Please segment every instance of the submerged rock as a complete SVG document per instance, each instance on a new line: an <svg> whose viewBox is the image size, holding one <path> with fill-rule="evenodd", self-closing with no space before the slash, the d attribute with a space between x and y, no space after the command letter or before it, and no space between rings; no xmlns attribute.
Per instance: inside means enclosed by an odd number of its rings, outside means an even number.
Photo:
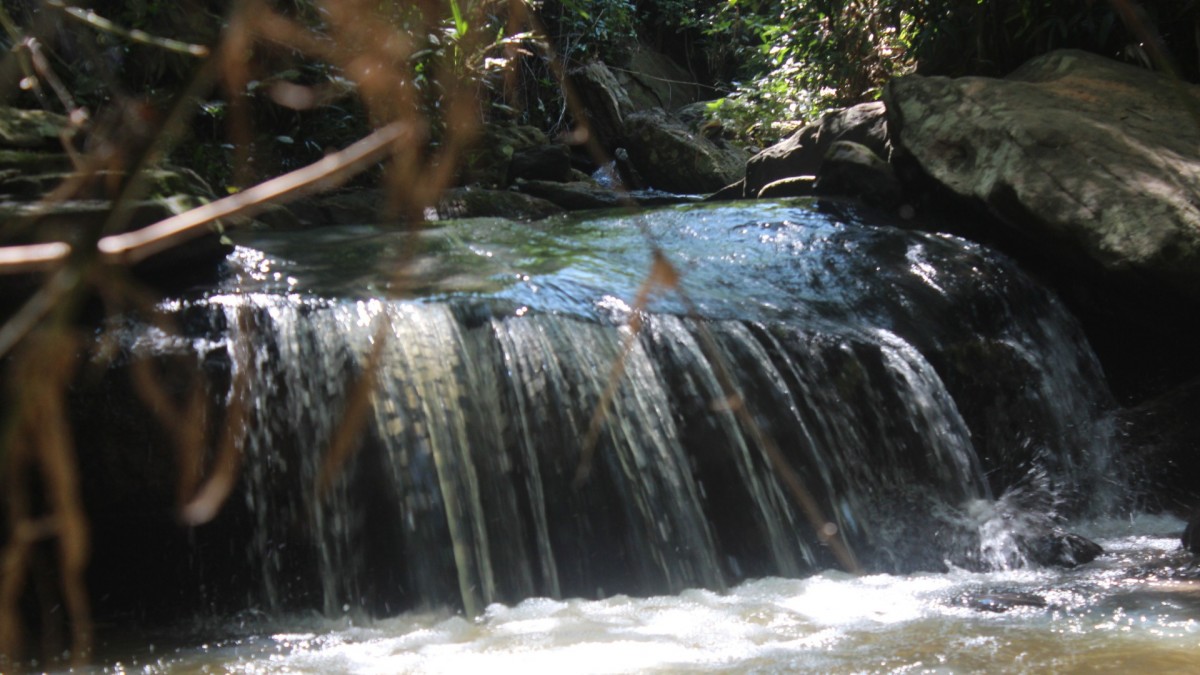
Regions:
<svg viewBox="0 0 1200 675"><path fill-rule="evenodd" d="M1103 547L1079 535L1056 529L1039 536L1029 538L1025 542L1025 549L1031 561L1044 566L1073 567L1090 562L1104 552Z"/></svg>
<svg viewBox="0 0 1200 675"><path fill-rule="evenodd" d="M997 613L1005 612L1020 607L1046 608L1047 603L1044 598L1034 593L1011 591L998 591L967 595L962 598L964 604L973 609Z"/></svg>

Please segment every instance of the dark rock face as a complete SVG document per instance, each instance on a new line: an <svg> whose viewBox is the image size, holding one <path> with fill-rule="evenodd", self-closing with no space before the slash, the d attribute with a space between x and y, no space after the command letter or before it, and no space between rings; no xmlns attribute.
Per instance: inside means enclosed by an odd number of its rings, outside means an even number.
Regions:
<svg viewBox="0 0 1200 675"><path fill-rule="evenodd" d="M1194 516L1188 523L1181 537L1181 542L1184 548L1195 555L1200 555L1200 516Z"/></svg>
<svg viewBox="0 0 1200 675"><path fill-rule="evenodd" d="M832 145L838 141L851 141L863 145L882 158L889 158L891 150L887 135L886 110L882 102L871 102L827 113L818 121L805 127L783 141L757 154L746 163L746 181L743 194L747 197L755 197L767 185L781 179L816 174Z"/></svg>
<svg viewBox="0 0 1200 675"><path fill-rule="evenodd" d="M563 182L567 180L571 171L571 155L568 147L563 144L550 144L514 150L508 166L508 184L512 183L519 179L558 181Z"/></svg>
<svg viewBox="0 0 1200 675"><path fill-rule="evenodd" d="M593 61L571 72L570 77L581 100L582 105L587 117L587 123L590 131L603 147L611 147L622 137L625 117L637 110L629 96L612 71L604 64L598 61Z"/></svg>
<svg viewBox="0 0 1200 675"><path fill-rule="evenodd" d="M1057 51L1031 61L1006 79L919 77L897 78L884 89L893 144L932 178L956 194L980 201L1005 224L1035 239L1051 258L1088 263L1131 282L1148 282L1191 299L1200 298L1200 138L1200 123L1188 113L1200 100L1200 88L1098 56L1076 51Z"/></svg>
<svg viewBox="0 0 1200 675"><path fill-rule="evenodd" d="M1134 477L1152 507L1186 512L1200 504L1200 492L1195 479L1200 473L1200 426L1197 422L1196 410L1200 410L1200 380L1191 380L1135 407L1122 411L1120 421L1126 447L1142 459L1135 467L1139 474ZM1200 531L1196 531L1198 544L1200 542Z"/></svg>
<svg viewBox="0 0 1200 675"><path fill-rule="evenodd" d="M903 199L903 189L890 165L867 146L850 141L838 141L833 143L819 169L815 189L818 194L854 197L869 205L889 209L898 207Z"/></svg>
<svg viewBox="0 0 1200 675"><path fill-rule="evenodd" d="M1025 542L1027 554L1031 560L1041 565L1071 568L1090 562L1103 553L1103 547L1081 536L1056 529L1041 536L1032 538Z"/></svg>
<svg viewBox="0 0 1200 675"><path fill-rule="evenodd" d="M707 138L692 133L681 123L658 109L631 114L625 121L625 146L630 159L649 187L681 194L697 194L714 192L741 178L746 157L738 150L721 148Z"/></svg>
<svg viewBox="0 0 1200 675"><path fill-rule="evenodd" d="M549 140L545 133L535 127L508 123L486 124L479 137L467 153L461 176L462 184L478 184L485 187L506 187L509 183L511 166L516 156L548 146ZM564 174L569 167L563 169Z"/></svg>

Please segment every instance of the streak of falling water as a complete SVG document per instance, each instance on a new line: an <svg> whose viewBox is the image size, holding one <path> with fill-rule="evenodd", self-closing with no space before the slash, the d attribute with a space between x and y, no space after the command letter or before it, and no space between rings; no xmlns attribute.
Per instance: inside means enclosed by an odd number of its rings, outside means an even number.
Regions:
<svg viewBox="0 0 1200 675"><path fill-rule="evenodd" d="M323 499L317 499L314 488L321 466L323 452L342 416L345 404L344 375L352 362L350 350L370 328L354 318L289 298L256 295L210 299L227 317L230 343L252 347L233 350L235 368L248 373L248 412L244 447L249 487L245 495L256 522L251 545L251 557L259 561L265 607L276 612L283 607L296 566L306 554L288 547L293 528L311 528L312 552L318 564L322 607L327 616L336 614L358 594L356 570L361 566L350 541L356 527L357 514L348 498L346 481L337 481ZM299 451L291 457L282 448L295 446Z"/></svg>
<svg viewBox="0 0 1200 675"><path fill-rule="evenodd" d="M465 350L457 322L445 306L387 305L372 301L373 310L384 313L391 329L380 367L375 405L380 434L391 456L395 485L404 487L408 480L403 471L413 457L432 458L453 552L462 600L468 615L477 613L497 598L478 478L470 452L466 399L472 395L472 370L467 363L471 357Z"/></svg>

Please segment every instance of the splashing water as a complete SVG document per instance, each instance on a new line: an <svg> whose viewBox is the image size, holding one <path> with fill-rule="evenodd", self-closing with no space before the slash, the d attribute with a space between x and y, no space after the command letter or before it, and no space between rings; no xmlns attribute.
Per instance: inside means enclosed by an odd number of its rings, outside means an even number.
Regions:
<svg viewBox="0 0 1200 675"><path fill-rule="evenodd" d="M210 595L224 595L222 575L254 579L246 603L274 617L316 608L335 623L224 644L209 652L266 669L436 672L520 658L526 671L604 662L592 671L787 668L839 671L858 661L876 668L972 669L979 653L1007 654L1006 627L951 599L995 582L1045 595L1069 580L1031 565L1030 544L1075 518L1111 510L1122 488L1100 371L1077 326L1055 300L998 255L953 237L913 233L824 215L802 206L768 204L672 208L639 215L518 225L494 220L448 222L416 236L367 227L245 236L220 287L172 305L204 318L195 335L168 340L133 327L128 348L140 354L177 353L193 346L249 377L252 403L245 434L244 519L230 520L228 538L245 543L244 561L205 564L220 571L206 579ZM327 448L374 353L379 353L362 441L326 492L317 491ZM680 272L688 298L662 291L644 309L630 306L651 261L643 233L648 229ZM590 421L621 358L625 366L599 437L589 481L574 483ZM825 541L831 533L845 541L873 577L842 577ZM455 606L479 621L413 613L343 629L337 617L429 610ZM781 476L771 445L800 479L823 519L813 521ZM954 637L959 665L929 637L958 619L979 635ZM879 636L893 625L921 626L909 651ZM407 301L386 298L399 287L393 265L404 258ZM641 311L644 329L632 337L629 321ZM1060 618L1078 610L1047 601Z"/></svg>

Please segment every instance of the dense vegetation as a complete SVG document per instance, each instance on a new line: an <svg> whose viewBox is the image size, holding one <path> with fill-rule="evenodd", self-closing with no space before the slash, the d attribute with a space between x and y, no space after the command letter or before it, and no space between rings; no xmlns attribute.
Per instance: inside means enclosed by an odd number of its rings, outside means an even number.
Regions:
<svg viewBox="0 0 1200 675"><path fill-rule="evenodd" d="M765 143L779 135L772 122L809 119L824 109L874 98L889 76L912 71L949 75L1006 73L1031 56L1059 47L1075 47L1175 71L1193 81L1200 73L1197 39L1200 3L1195 0L595 0L428 0L415 3L345 3L362 16L377 15L403 47L390 47L411 102L431 121L431 142L438 143L448 122L445 115L451 90L475 96L477 118L511 117L556 132L572 123L561 77L579 64L597 58L619 66L639 41L667 53L713 89L714 111L731 129ZM61 0L22 0L9 4L4 48L36 36L69 93L91 111L130 97L162 107L198 74L203 60L188 52L129 38L128 29L210 48L234 36L245 42L246 60L222 57L217 88L201 89L194 141L176 149L176 161L193 166L218 183L231 185L307 163L365 133L369 124L354 75L345 69L367 45L341 44L329 51L327 41L344 39L331 5L313 0L246 1L188 0L179 2L98 0L85 4L117 28L71 13ZM304 39L237 32L241 16L268 12L294 20L311 32ZM10 57L3 84L11 85L21 74ZM240 178L226 174L231 162L247 168ZM301 97L304 106L280 93L286 89ZM1162 63L1164 53L1174 55L1174 65Z"/></svg>

